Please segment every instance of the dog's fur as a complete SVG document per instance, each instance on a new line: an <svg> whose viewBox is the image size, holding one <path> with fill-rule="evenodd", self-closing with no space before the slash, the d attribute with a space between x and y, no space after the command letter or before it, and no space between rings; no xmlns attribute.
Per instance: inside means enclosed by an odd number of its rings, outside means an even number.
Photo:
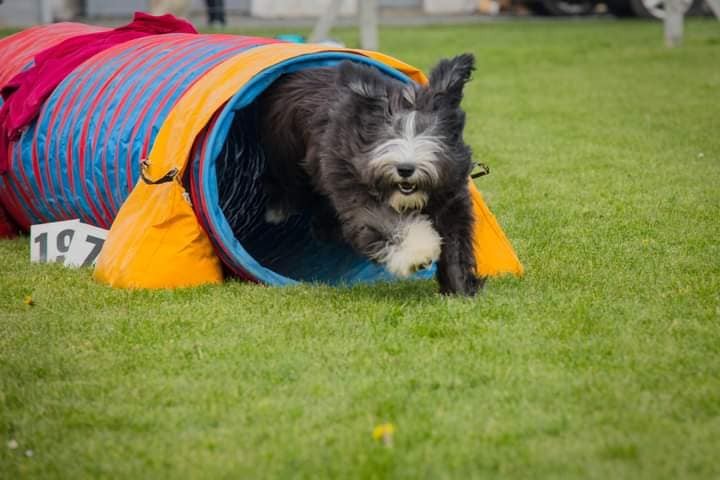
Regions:
<svg viewBox="0 0 720 480"><path fill-rule="evenodd" d="M278 224L299 210L310 208L314 212L313 229L320 238L343 238L358 252L381 264L397 276L406 276L438 260L437 277L442 293L474 295L483 282L476 277L471 235L473 221L471 201L468 189L468 176L472 168L471 151L462 138L466 115L460 107L464 87L474 68L474 56L466 54L439 62L431 72L429 86L401 83L369 65L345 61L334 67L308 69L285 75L268 88L259 99L261 143L266 155L265 184L269 197L265 220Z"/></svg>

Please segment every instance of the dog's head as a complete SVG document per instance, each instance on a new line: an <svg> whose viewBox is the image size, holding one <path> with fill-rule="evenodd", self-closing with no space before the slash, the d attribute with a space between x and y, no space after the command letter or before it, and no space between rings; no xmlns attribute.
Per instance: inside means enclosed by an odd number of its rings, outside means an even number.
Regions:
<svg viewBox="0 0 720 480"><path fill-rule="evenodd" d="M342 145L339 149L358 177L379 199L398 211L414 211L423 209L436 192L448 193L463 187L472 168L471 150L463 141L465 114L460 107L464 86L469 80L474 67L474 57L469 53L440 61L431 72L428 85L405 84L390 78L372 67L350 62L343 62L338 69L337 82L340 92L340 100L330 113L333 141Z"/></svg>

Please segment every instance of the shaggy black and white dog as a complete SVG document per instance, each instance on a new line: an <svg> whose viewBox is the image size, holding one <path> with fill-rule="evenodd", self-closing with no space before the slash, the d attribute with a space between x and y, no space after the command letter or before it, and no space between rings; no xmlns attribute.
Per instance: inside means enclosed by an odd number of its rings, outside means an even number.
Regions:
<svg viewBox="0 0 720 480"><path fill-rule="evenodd" d="M269 195L266 220L271 223L281 223L299 210L310 208L314 212L313 231L319 237L344 239L358 252L383 265L396 276L407 276L437 260L437 278L442 293L474 295L483 281L476 277L471 235L473 219L467 178L472 168L471 150L463 141L465 114L460 107L464 87L474 68L474 57L469 53L438 62L431 73L428 86L402 83L368 65L346 61L334 67L308 69L282 76L259 99L261 143L266 155L265 185Z"/></svg>

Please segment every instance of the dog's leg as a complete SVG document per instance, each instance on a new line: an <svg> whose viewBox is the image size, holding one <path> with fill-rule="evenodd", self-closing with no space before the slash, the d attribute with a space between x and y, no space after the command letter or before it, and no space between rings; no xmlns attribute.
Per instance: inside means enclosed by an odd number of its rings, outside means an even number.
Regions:
<svg viewBox="0 0 720 480"><path fill-rule="evenodd" d="M280 183L276 181L266 172L262 180L263 186L267 199L264 218L266 222L274 225L278 225L285 222L290 216L292 212L290 207L290 203L286 193Z"/></svg>
<svg viewBox="0 0 720 480"><path fill-rule="evenodd" d="M475 277L475 271L476 265L472 241L473 218L471 201L468 195L461 195L445 205L442 211L434 218L436 226L443 236L443 244L437 268L437 278L441 294L456 294L472 296L483 286L485 279Z"/></svg>
<svg viewBox="0 0 720 480"><path fill-rule="evenodd" d="M279 156L273 149L266 147L266 151L274 153L275 155L266 154L266 160L265 171L262 177L262 183L267 199L265 210L265 221L276 225L284 223L290 217L308 208L312 208L318 195L313 192L306 174L300 167L298 160L287 160L288 156Z"/></svg>
<svg viewBox="0 0 720 480"><path fill-rule="evenodd" d="M427 267L440 257L442 239L427 216L419 214L409 215L400 215L389 207L384 206L371 208L363 207L341 213L343 236L356 250L383 265L393 274L400 277L407 277L419 270Z"/></svg>
<svg viewBox="0 0 720 480"><path fill-rule="evenodd" d="M327 198L319 195L318 194L311 208L312 212L311 228L312 236L319 241L329 243L341 243L344 241L337 214Z"/></svg>
<svg viewBox="0 0 720 480"><path fill-rule="evenodd" d="M307 151L301 134L293 126L292 110L287 107L286 103L275 99L266 91L265 95L259 99L257 107L259 131L258 140L264 160L264 171L261 180L267 200L265 208L265 222L276 225L284 223L288 218L304 208L310 193L309 180L301 166L301 162Z"/></svg>

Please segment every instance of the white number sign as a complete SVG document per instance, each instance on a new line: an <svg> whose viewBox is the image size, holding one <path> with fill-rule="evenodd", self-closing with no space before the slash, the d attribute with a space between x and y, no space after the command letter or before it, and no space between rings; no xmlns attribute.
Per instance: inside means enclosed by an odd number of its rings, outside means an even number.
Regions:
<svg viewBox="0 0 720 480"><path fill-rule="evenodd" d="M102 248L108 232L103 229L82 223L78 219L44 224L32 225L30 231L31 253L31 261L43 263L62 263L67 266L80 267L93 266Z"/></svg>

